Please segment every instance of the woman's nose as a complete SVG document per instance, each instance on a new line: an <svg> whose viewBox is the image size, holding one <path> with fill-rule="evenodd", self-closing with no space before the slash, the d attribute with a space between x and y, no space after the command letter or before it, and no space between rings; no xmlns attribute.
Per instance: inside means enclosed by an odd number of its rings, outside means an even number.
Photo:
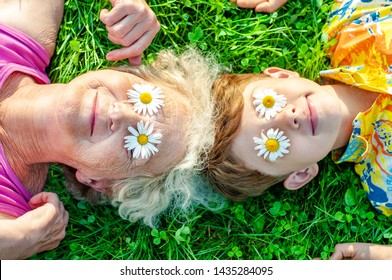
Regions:
<svg viewBox="0 0 392 280"><path fill-rule="evenodd" d="M137 114L135 113L133 114L132 106L128 103L122 102L115 102L112 109L110 113L110 117L111 121L110 128L113 132L120 128L123 125L128 126L132 124L132 117L137 118L139 118ZM135 119L135 124L138 120L139 119Z"/></svg>

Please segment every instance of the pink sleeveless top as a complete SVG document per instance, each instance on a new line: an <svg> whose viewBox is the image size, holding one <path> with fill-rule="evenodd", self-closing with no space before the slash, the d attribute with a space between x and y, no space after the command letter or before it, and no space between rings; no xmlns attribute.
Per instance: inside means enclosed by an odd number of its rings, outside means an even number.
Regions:
<svg viewBox="0 0 392 280"><path fill-rule="evenodd" d="M44 84L51 83L45 71L50 61L50 56L42 46L29 36L18 30L9 26L0 23L0 89L8 77L15 72L21 72L31 76L40 84ZM28 202L32 196L24 187L11 168L5 156L0 142L0 212L16 217L18 217L31 210Z"/></svg>

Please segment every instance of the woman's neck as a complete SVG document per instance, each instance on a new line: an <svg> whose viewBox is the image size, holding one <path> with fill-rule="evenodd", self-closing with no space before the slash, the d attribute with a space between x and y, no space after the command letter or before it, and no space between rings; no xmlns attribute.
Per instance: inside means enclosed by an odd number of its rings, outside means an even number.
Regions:
<svg viewBox="0 0 392 280"><path fill-rule="evenodd" d="M6 82L0 92L0 139L3 146L6 157L16 175L30 192L35 193L39 191L44 185L49 167L48 163L54 161L52 146L48 139L52 116L51 103L53 99L51 95L52 90L56 90L57 85L42 85L36 84L34 80L27 76L19 74L13 74Z"/></svg>
<svg viewBox="0 0 392 280"><path fill-rule="evenodd" d="M340 100L341 104L341 110L343 116L339 134L334 146L334 149L336 149L347 145L349 141L353 129L352 124L357 115L361 112L363 112L369 109L375 101L379 95L379 93L369 91L355 87L343 84L336 84L332 85L328 85L324 86L325 90L332 92L337 95Z"/></svg>

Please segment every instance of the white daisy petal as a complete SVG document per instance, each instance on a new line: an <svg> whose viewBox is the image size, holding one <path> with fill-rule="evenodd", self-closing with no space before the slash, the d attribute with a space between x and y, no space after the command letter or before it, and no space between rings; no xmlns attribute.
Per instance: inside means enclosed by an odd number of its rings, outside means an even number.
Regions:
<svg viewBox="0 0 392 280"><path fill-rule="evenodd" d="M127 91L128 98L130 103L134 104L134 111L139 114L146 115L146 114L153 115L157 113L159 108L164 107L164 100L161 100L165 97L162 93L162 90L150 84L133 84L133 90L131 89Z"/></svg>
<svg viewBox="0 0 392 280"><path fill-rule="evenodd" d="M139 134L143 134L144 132L143 121L139 121L137 124L137 129Z"/></svg>
<svg viewBox="0 0 392 280"><path fill-rule="evenodd" d="M265 89L263 90L257 90L253 95L254 100L252 104L256 107L255 110L259 118L265 116L267 121L276 116L278 112L281 112L286 105L287 101L286 96L277 94L275 90L271 89Z"/></svg>
<svg viewBox="0 0 392 280"><path fill-rule="evenodd" d="M276 153L270 153L269 158L270 161L272 162L276 161L276 160L278 157L278 153L274 152Z"/></svg>
<svg viewBox="0 0 392 280"><path fill-rule="evenodd" d="M125 137L124 138L126 143L130 143L135 141L136 139L137 141L137 137L133 136L127 136Z"/></svg>
<svg viewBox="0 0 392 280"><path fill-rule="evenodd" d="M138 147L137 145L133 152L133 158L138 158L141 152L141 146L139 145Z"/></svg>
<svg viewBox="0 0 392 280"><path fill-rule="evenodd" d="M128 126L128 131L131 132L132 135L137 136L139 135L138 131L133 128L134 127Z"/></svg>
<svg viewBox="0 0 392 280"><path fill-rule="evenodd" d="M130 126L129 125L128 130L133 134L124 137L125 143L124 147L128 150L133 152L133 158L140 158L145 159L153 155L159 151L156 145L161 143L162 133L153 133L154 129L154 123L145 122L139 121L136 126L137 126L137 130Z"/></svg>
<svg viewBox="0 0 392 280"><path fill-rule="evenodd" d="M283 131L279 131L279 129L270 128L265 135L263 130L261 133L261 138L253 137L254 143L256 144L255 151L260 150L257 152L257 156L263 156L264 159L268 159L269 161L273 162L280 158L289 153L288 147L290 146L290 140L285 136Z"/></svg>
<svg viewBox="0 0 392 280"><path fill-rule="evenodd" d="M142 146L141 149L141 158L143 159L148 158L148 149L147 151L146 147Z"/></svg>
<svg viewBox="0 0 392 280"><path fill-rule="evenodd" d="M149 137L149 143L158 144L162 142L157 138L153 137Z"/></svg>
<svg viewBox="0 0 392 280"><path fill-rule="evenodd" d="M263 142L264 144L263 139L257 137L253 137L254 142L259 145L263 144Z"/></svg>
<svg viewBox="0 0 392 280"><path fill-rule="evenodd" d="M154 123L152 123L149 127L147 126L148 122L146 124L145 131L146 135L150 135L153 131L154 127Z"/></svg>
<svg viewBox="0 0 392 280"><path fill-rule="evenodd" d="M148 146L148 150L151 151L152 154L156 154L154 153L159 151L155 146L150 143L148 143L147 146Z"/></svg>

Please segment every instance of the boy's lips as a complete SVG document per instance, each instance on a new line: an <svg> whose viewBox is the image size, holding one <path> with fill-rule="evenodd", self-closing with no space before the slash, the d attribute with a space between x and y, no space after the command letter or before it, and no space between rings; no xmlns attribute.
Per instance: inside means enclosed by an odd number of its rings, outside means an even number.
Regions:
<svg viewBox="0 0 392 280"><path fill-rule="evenodd" d="M309 112L310 123L312 131L312 135L315 135L318 123L318 118L316 109L312 103L309 99L310 98L306 98L307 100L307 101Z"/></svg>

